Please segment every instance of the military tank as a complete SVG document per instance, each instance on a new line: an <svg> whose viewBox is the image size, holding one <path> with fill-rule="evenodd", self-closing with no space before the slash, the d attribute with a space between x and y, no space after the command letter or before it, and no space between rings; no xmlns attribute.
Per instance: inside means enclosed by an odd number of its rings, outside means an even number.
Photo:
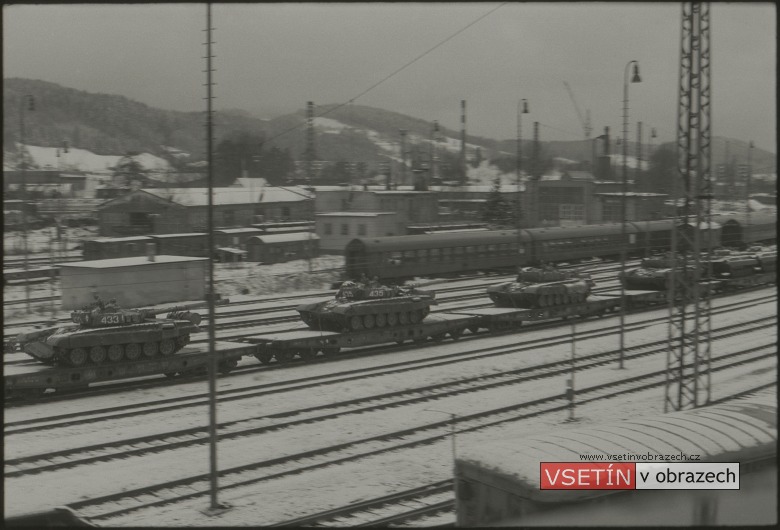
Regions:
<svg viewBox="0 0 780 530"><path fill-rule="evenodd" d="M369 283L346 281L341 286L332 300L300 305L296 309L305 323L312 329L332 331L355 331L418 323L429 314L430 306L436 304L435 293L419 289L413 286L383 286L375 282Z"/></svg>
<svg viewBox="0 0 780 530"><path fill-rule="evenodd" d="M684 273L693 279L695 270L694 266L688 265L683 272L682 260L673 258L669 255L660 257L646 258L641 261L639 268L628 271L624 274L619 275L620 280L626 289L631 290L641 290L662 291L669 290L671 285L671 275L673 268L677 274Z"/></svg>
<svg viewBox="0 0 780 530"><path fill-rule="evenodd" d="M530 308L540 308L581 303L586 300L594 283L589 276L584 275L574 272L562 271L532 267L521 268L515 281L488 287L487 292L492 301L499 307Z"/></svg>
<svg viewBox="0 0 780 530"><path fill-rule="evenodd" d="M200 314L184 310L180 307L161 309L121 309L114 303L104 304L98 300L92 304L71 313L71 320L75 325L50 327L18 335L15 341L22 350L40 362L53 365L80 366L90 363L101 364L125 360L132 361L144 356L150 358L160 355L171 355L182 349L189 341L191 333L199 330ZM158 319L157 315L167 313L166 318Z"/></svg>

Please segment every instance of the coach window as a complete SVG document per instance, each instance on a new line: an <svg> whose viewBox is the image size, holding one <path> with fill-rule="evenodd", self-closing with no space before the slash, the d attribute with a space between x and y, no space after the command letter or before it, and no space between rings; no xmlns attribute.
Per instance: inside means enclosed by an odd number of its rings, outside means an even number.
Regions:
<svg viewBox="0 0 780 530"><path fill-rule="evenodd" d="M421 249L417 251L417 260L422 263L426 262L428 257L428 253L426 249Z"/></svg>
<svg viewBox="0 0 780 530"><path fill-rule="evenodd" d="M457 258L462 256L464 252L464 247L460 246L456 246L455 248L454 246L454 257Z"/></svg>
<svg viewBox="0 0 780 530"><path fill-rule="evenodd" d="M446 247L442 249L442 261L449 261L450 258L452 254L452 250L450 247Z"/></svg>
<svg viewBox="0 0 780 530"><path fill-rule="evenodd" d="M488 246L488 255L494 255L496 252L497 247L495 244L491 244L489 245Z"/></svg>
<svg viewBox="0 0 780 530"><path fill-rule="evenodd" d="M342 223L341 226L341 235L349 235L349 225L344 223Z"/></svg>
<svg viewBox="0 0 780 530"><path fill-rule="evenodd" d="M433 248L435 249L430 249L429 257L430 261L439 261L441 256L441 250L437 248Z"/></svg>
<svg viewBox="0 0 780 530"><path fill-rule="evenodd" d="M466 246L466 248L465 250L467 255L474 255L476 251L476 247L474 246Z"/></svg>
<svg viewBox="0 0 780 530"><path fill-rule="evenodd" d="M502 256L505 255L510 255L509 246L507 243L503 243L501 244L500 245L500 253Z"/></svg>
<svg viewBox="0 0 780 530"><path fill-rule="evenodd" d="M332 223L325 223L324 226L324 234L327 235L332 235Z"/></svg>
<svg viewBox="0 0 780 530"><path fill-rule="evenodd" d="M366 234L366 225L364 224L358 224L358 235L361 236L365 236Z"/></svg>
<svg viewBox="0 0 780 530"><path fill-rule="evenodd" d="M414 250L410 250L408 251L404 251L403 255L404 259L404 262L409 262L411 263L415 262L416 258L415 252Z"/></svg>

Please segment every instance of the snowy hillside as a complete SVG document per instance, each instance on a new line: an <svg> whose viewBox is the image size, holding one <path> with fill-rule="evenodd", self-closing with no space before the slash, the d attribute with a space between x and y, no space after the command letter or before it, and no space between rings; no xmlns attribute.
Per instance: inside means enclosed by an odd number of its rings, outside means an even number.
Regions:
<svg viewBox="0 0 780 530"><path fill-rule="evenodd" d="M75 170L98 174L102 173L110 174L112 169L122 157L121 155L98 155L87 150L75 148L70 148L68 153L60 153L59 160L57 156L59 149L55 147L45 147L26 145L25 147L35 165L42 169L50 169ZM164 171L170 169L170 165L166 160L147 153L142 153L134 157L145 169L153 171ZM9 157L6 157L7 163Z"/></svg>

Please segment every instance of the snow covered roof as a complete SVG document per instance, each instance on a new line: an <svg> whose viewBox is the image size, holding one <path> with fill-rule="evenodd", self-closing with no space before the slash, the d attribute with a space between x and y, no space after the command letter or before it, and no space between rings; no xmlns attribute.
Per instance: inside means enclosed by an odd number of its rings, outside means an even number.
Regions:
<svg viewBox="0 0 780 530"><path fill-rule="evenodd" d="M296 232L294 233L282 234L255 236L248 238L247 245L251 242L259 242L267 244L288 242L305 241L310 241L320 240L319 236L310 232Z"/></svg>
<svg viewBox="0 0 780 530"><path fill-rule="evenodd" d="M250 189L230 187L213 188L213 201L214 205L297 202L311 199L309 192L302 188L294 187L283 189L276 187L266 187L254 190L254 194ZM142 191L184 206L208 206L208 188L144 188Z"/></svg>
<svg viewBox="0 0 780 530"><path fill-rule="evenodd" d="M337 212L317 213L316 215L319 217L376 217L380 215L394 215L398 212L383 212L380 211L376 212Z"/></svg>
<svg viewBox="0 0 780 530"><path fill-rule="evenodd" d="M776 452L777 434L777 399L775 391L766 391L750 397L718 405L660 415L646 416L624 421L602 424L580 429L562 429L521 439L503 440L489 444L459 448L458 461L483 470L486 475L495 476L510 481L530 497L553 503L563 498L573 501L573 491L540 490L540 462L578 462L581 454L621 455L660 454L700 454L702 461L719 461L732 462L748 459L747 450L755 451L754 456ZM592 490L575 493L584 496L594 495ZM638 459L625 457L620 461L639 461Z"/></svg>
<svg viewBox="0 0 780 530"><path fill-rule="evenodd" d="M78 268L99 269L123 267L131 267L171 263L179 263L197 261L207 261L207 258L164 255L156 255L153 262L145 256L130 257L98 260L62 263L60 267L65 268L77 267Z"/></svg>

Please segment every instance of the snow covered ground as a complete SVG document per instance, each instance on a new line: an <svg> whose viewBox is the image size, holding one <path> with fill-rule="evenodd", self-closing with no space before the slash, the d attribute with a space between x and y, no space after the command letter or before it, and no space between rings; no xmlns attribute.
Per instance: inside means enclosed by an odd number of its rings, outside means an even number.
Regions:
<svg viewBox="0 0 780 530"><path fill-rule="evenodd" d="M33 163L39 167L45 169L75 170L94 173L111 174L112 169L123 156L119 155L99 155L84 149L70 147L67 153L62 152L56 147L45 147L29 145L25 145L26 150L32 158ZM148 153L142 153L134 157L146 170L164 171L170 169L170 164L164 159ZM60 151L60 157L56 156Z"/></svg>
<svg viewBox="0 0 780 530"><path fill-rule="evenodd" d="M446 436L428 445L376 455L353 462L222 491L219 498L234 508L214 517L204 517L208 497L125 516L109 521L114 526L178 526L263 525L448 478L453 474L450 441ZM566 376L542 379L392 408L340 417L219 443L219 467L223 469L337 443L448 419L450 413L461 415L564 393ZM521 352L357 380L351 382L232 401L218 405L219 422L255 419L270 425L298 417L275 419L268 416L311 406L477 376L486 376L546 361L571 358L571 345L564 344ZM141 457L118 460L6 481L6 508L9 515L208 471L208 448L203 445ZM6 438L6 458L61 448L206 424L206 406L145 415L142 419L121 419ZM567 413L545 415L456 435L458 447L473 447L498 438L513 438L557 428L579 428L583 425L637 415L663 412L662 387L577 407L578 423L563 423ZM222 390L242 388L260 382L275 382L411 359L428 359L467 349L516 344L517 339L550 338L550 331L526 330L519 335L484 337L477 341L439 344L386 356L375 356L322 364L294 366L281 370L221 378L218 385ZM714 399L776 378L776 358L715 374L713 378ZM618 380L665 368L665 355L657 354L627 362L624 371L611 365L576 373L576 387L580 389L607 381ZM6 410L6 422L44 415L112 406L100 398L86 398L50 405L37 405ZM207 389L204 381L122 393L122 404L202 394ZM667 336L666 323L647 324L648 319L667 313L660 309L627 317L627 323L646 324L626 336L627 345L643 344ZM752 344L776 343L776 329L715 341L712 355L740 350ZM757 314L776 315L775 301L713 317L713 328L753 319ZM577 356L617 348L617 336L576 341ZM576 323L579 334L617 321L614 317ZM755 298L757 293L738 293L713 305ZM563 323L555 337L568 333L569 327ZM766 288L760 294L772 293L775 288Z"/></svg>

